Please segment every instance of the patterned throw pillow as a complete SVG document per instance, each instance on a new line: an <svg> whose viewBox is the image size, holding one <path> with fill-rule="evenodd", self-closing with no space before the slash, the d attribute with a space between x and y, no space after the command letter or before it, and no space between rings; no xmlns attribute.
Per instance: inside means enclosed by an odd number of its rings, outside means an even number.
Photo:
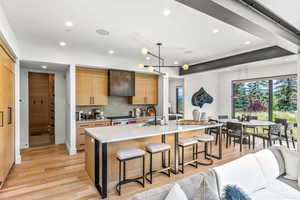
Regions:
<svg viewBox="0 0 300 200"><path fill-rule="evenodd" d="M223 192L222 199L223 200L251 200L251 199L242 189L237 186L233 185L226 185Z"/></svg>

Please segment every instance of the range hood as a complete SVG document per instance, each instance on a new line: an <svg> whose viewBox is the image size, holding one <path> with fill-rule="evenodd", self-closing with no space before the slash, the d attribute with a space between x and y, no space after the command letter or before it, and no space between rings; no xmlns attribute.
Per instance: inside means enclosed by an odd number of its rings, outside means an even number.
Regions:
<svg viewBox="0 0 300 200"><path fill-rule="evenodd" d="M126 97L135 96L135 72L130 71L114 70L109 70L109 95L112 96L117 96Z"/></svg>

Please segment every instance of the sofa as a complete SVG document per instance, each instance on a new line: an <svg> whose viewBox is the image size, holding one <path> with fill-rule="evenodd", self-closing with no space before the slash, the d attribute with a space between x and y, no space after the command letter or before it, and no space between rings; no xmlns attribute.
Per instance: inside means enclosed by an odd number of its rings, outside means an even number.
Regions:
<svg viewBox="0 0 300 200"><path fill-rule="evenodd" d="M224 187L227 185L236 185L240 188L254 200L289 200L296 199L300 200L300 189L298 186L298 182L290 180L284 178L285 172L285 166L284 159L282 155L280 147L270 147L272 148L262 150L256 153L246 155L238 159L220 166L193 175L177 181L189 200L210 200L221 199ZM175 183L176 182L168 184L138 194L133 197L133 200L164 200ZM196 197L199 191L206 194L206 196L201 198Z"/></svg>

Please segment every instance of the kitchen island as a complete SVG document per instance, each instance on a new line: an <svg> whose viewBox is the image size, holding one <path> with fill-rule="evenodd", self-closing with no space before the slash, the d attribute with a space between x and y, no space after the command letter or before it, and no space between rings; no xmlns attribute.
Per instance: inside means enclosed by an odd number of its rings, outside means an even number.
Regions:
<svg viewBox="0 0 300 200"><path fill-rule="evenodd" d="M86 147L85 151L86 155L86 170L93 181L102 198L106 198L109 191L113 190L118 181L118 170L116 157L116 153L119 149L129 147L136 147L144 149L147 144L155 142L162 142L170 144L172 147L172 157L173 173L177 175L179 164L179 152L178 141L179 137L192 137L197 134L201 133L211 128L217 128L220 132L222 124L196 125L178 125L176 121L170 121L168 125L146 126L143 124L136 124L124 126L112 127L104 127L86 128ZM135 176L141 173L142 168L138 162L133 161L127 168L128 172L128 176ZM222 159L222 134L219 134L219 150L218 155L211 155L213 158ZM154 163L155 167L160 166L162 160L158 159ZM148 164L146 161L146 171Z"/></svg>

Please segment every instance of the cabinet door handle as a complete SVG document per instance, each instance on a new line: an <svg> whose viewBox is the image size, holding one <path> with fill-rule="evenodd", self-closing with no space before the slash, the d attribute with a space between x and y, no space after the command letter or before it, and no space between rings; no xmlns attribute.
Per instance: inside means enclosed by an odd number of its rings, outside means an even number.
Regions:
<svg viewBox="0 0 300 200"><path fill-rule="evenodd" d="M95 104L95 97L93 95L93 104Z"/></svg>
<svg viewBox="0 0 300 200"><path fill-rule="evenodd" d="M92 97L90 95L90 104L92 104Z"/></svg>
<svg viewBox="0 0 300 200"><path fill-rule="evenodd" d="M1 121L0 119L1 122L0 127L3 127L4 125L4 112L2 111L0 111Z"/></svg>
<svg viewBox="0 0 300 200"><path fill-rule="evenodd" d="M12 107L8 107L8 124L12 124Z"/></svg>

